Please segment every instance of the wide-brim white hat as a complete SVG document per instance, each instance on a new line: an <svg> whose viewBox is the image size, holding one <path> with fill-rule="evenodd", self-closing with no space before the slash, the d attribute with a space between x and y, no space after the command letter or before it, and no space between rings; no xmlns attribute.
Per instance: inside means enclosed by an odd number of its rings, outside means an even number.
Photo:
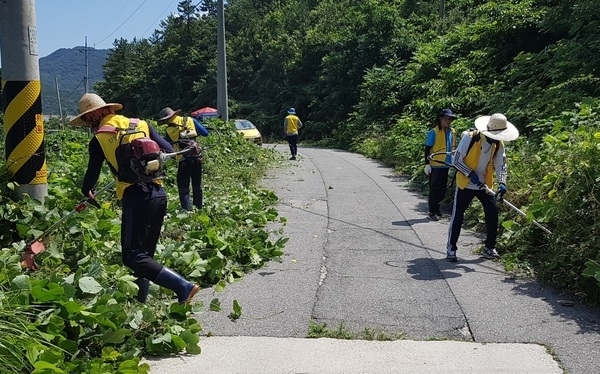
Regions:
<svg viewBox="0 0 600 374"><path fill-rule="evenodd" d="M490 116L484 116L478 117L475 121L475 127L485 136L495 140L506 141L516 140L519 136L519 130L511 123L507 119L503 114L497 113Z"/></svg>
<svg viewBox="0 0 600 374"><path fill-rule="evenodd" d="M106 103L101 97L96 94L90 93L85 93L79 101L78 107L79 111L79 115L72 119L69 123L74 126L78 126L85 125L85 122L80 118L84 115L91 112L104 107L110 107L114 110L119 110L123 108L122 104L116 103Z"/></svg>

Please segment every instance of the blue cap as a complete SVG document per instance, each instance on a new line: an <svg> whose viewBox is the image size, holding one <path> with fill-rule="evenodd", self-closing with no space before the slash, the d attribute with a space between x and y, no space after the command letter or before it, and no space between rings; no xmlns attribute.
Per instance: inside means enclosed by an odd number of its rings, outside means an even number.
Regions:
<svg viewBox="0 0 600 374"><path fill-rule="evenodd" d="M290 108L287 113L290 114L294 114L296 113L294 108Z"/></svg>
<svg viewBox="0 0 600 374"><path fill-rule="evenodd" d="M448 109L444 109L439 112L438 117L449 116L447 117L456 118L458 117L451 111L453 110Z"/></svg>

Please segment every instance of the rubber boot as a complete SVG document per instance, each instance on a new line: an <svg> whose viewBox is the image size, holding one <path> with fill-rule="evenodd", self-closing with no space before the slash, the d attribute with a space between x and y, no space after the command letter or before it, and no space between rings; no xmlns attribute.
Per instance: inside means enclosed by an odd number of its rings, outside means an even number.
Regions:
<svg viewBox="0 0 600 374"><path fill-rule="evenodd" d="M135 281L139 288L139 290L136 298L139 302L144 303L146 302L149 292L150 281L148 279L142 278L137 278Z"/></svg>
<svg viewBox="0 0 600 374"><path fill-rule="evenodd" d="M163 267L156 277L154 283L174 291L177 295L179 303L188 303L200 288L199 286L187 281L180 275L174 271L165 267Z"/></svg>

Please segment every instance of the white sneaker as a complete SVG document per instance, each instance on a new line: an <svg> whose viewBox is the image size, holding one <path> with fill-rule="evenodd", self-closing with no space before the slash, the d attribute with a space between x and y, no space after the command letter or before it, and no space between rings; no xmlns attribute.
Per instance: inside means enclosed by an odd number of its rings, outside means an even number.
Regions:
<svg viewBox="0 0 600 374"><path fill-rule="evenodd" d="M499 258L500 256L496 250L495 248L485 248L484 247L483 252L484 257L491 258Z"/></svg>
<svg viewBox="0 0 600 374"><path fill-rule="evenodd" d="M454 251L448 250L447 253L446 260L449 262L457 262L457 260L456 251Z"/></svg>

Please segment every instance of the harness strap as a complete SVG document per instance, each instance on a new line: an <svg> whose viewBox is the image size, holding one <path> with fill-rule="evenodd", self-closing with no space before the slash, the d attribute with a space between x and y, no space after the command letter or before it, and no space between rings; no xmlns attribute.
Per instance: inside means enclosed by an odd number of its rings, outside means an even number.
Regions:
<svg viewBox="0 0 600 374"><path fill-rule="evenodd" d="M113 134L118 132L116 127L109 125L103 125L96 131L96 135L98 133L111 133Z"/></svg>
<svg viewBox="0 0 600 374"><path fill-rule="evenodd" d="M480 141L481 137L481 132L477 130L472 130L471 140L467 151L467 155L471 149L476 142ZM500 143L496 144L494 152L492 156L492 159L494 159L499 149L499 144Z"/></svg>
<svg viewBox="0 0 600 374"><path fill-rule="evenodd" d="M137 118L130 118L129 121L129 125L128 132L135 132L135 130L138 125L140 120Z"/></svg>

